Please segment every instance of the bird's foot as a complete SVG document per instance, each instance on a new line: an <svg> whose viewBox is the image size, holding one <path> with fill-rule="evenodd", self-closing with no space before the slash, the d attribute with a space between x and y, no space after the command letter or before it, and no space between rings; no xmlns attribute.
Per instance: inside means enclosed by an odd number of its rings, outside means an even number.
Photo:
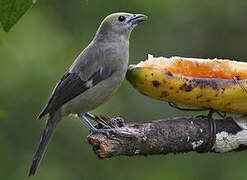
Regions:
<svg viewBox="0 0 247 180"><path fill-rule="evenodd" d="M121 117L114 117L116 118L111 118L111 120L112 120L116 123L118 127L122 127L124 124L124 119Z"/></svg>
<svg viewBox="0 0 247 180"><path fill-rule="evenodd" d="M91 119L98 123L99 124L101 128L121 127L124 126L124 119L122 117L118 117L112 118L105 116L95 116L91 114L88 112L84 114L86 115L84 116L86 116Z"/></svg>
<svg viewBox="0 0 247 180"><path fill-rule="evenodd" d="M100 133L106 135L108 137L110 137L110 134L114 134L115 132L115 130L111 128L111 127L104 123L100 121L101 122L97 121L97 120L95 116L89 113L85 113L87 114L78 114L78 116L82 118L84 122L88 125L89 128L91 133L90 134L90 135L94 134L98 134ZM97 122L99 122L102 127L102 128L99 129L94 126L87 118L86 116L87 116L96 121Z"/></svg>
<svg viewBox="0 0 247 180"><path fill-rule="evenodd" d="M89 117L89 118L98 123L99 126L100 124L100 130L102 128L107 129L111 127L103 120L101 119L103 118L99 118L97 115L97 117L92 114L88 112L84 114L86 115L85 116Z"/></svg>
<svg viewBox="0 0 247 180"><path fill-rule="evenodd" d="M108 138L112 136L113 133L114 135L115 131L115 130L111 128L105 129L104 128L102 129L92 128L94 129L90 129L90 133L91 132L89 136L93 134L103 134L107 136Z"/></svg>

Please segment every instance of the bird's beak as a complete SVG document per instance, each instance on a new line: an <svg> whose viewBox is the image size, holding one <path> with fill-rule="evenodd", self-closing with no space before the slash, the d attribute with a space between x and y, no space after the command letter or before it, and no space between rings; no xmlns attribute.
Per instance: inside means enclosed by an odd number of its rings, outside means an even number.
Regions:
<svg viewBox="0 0 247 180"><path fill-rule="evenodd" d="M134 14L130 16L128 21L126 22L128 23L137 24L141 22L146 21L148 18L149 17L143 14Z"/></svg>

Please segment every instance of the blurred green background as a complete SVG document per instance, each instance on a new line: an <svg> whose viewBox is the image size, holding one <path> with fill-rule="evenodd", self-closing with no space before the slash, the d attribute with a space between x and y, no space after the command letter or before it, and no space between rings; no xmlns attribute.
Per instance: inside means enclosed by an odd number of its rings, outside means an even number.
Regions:
<svg viewBox="0 0 247 180"><path fill-rule="evenodd" d="M130 63L136 63L147 58L148 53L158 56L174 56L224 58L242 60L247 60L247 20L247 0L228 1L222 0L209 1L197 0L127 0L123 1L109 0L89 0L86 4L78 0L65 1L45 0L40 0L33 8L29 10L13 28L7 34L0 30L0 149L0 180L17 180L27 179L28 170L46 121L38 121L36 117L45 104L54 86L79 53L92 39L102 19L110 13L122 11L147 14L150 18L147 22L138 26L132 34L130 42ZM46 179L58 180L111 179L123 180L127 179L140 180L146 179L199 180L215 179L219 180L242 179L246 178L247 152L219 154L204 154L190 153L174 155L141 157L118 157L110 159L99 160L93 153L86 140L88 129L80 119L74 117L70 117L63 120L58 127L54 137L49 145L48 150L36 174L32 179L42 180ZM167 103L153 100L138 93L126 80L119 90L110 101L93 112L97 114L107 114L111 116L122 116L128 121L138 121L142 122L174 116L192 115L188 113L182 113L169 107Z"/></svg>

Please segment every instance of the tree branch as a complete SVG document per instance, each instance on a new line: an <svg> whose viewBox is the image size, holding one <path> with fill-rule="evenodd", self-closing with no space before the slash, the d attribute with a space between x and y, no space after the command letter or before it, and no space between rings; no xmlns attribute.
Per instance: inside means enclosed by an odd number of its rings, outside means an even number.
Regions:
<svg viewBox="0 0 247 180"><path fill-rule="evenodd" d="M204 152L208 142L209 136L209 122L207 118L185 117L178 117L144 123L125 123L115 119L100 116L102 117L97 117L99 124L95 126L100 129L103 123L115 130L114 133L110 133L110 137L103 134L90 134L88 137L88 142L93 146L93 150L99 158L107 158L115 156L124 155L128 156L141 155L167 154L170 153L180 153L193 151L200 152ZM210 152L216 152L218 153L243 150L247 149L247 117L239 117L241 118L229 119L215 119L217 131L216 136L216 141Z"/></svg>

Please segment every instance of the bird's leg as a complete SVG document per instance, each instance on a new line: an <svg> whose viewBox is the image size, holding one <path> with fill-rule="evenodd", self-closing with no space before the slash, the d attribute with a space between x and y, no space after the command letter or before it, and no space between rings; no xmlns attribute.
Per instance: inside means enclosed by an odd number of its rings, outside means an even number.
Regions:
<svg viewBox="0 0 247 180"><path fill-rule="evenodd" d="M93 120L96 120L96 117L92 114L88 112L86 112L85 115Z"/></svg>
<svg viewBox="0 0 247 180"><path fill-rule="evenodd" d="M86 115L84 116L86 116L98 123L105 129L111 128L105 123L106 122L100 121L92 114L88 112L84 114Z"/></svg>
<svg viewBox="0 0 247 180"><path fill-rule="evenodd" d="M108 127L108 128L97 129L97 128L93 126L87 118L85 114L83 112L82 114L78 114L78 116L82 118L85 123L87 124L90 129L91 133L94 134L99 133L107 135L109 138L110 134L108 133L112 132L110 133L114 133L114 130L113 129Z"/></svg>
<svg viewBox="0 0 247 180"><path fill-rule="evenodd" d="M107 123L105 120L95 116L92 114L88 112L84 114L86 115L84 116L86 116L93 120L99 124L104 128L111 128L112 126L108 124L109 122ZM124 119L121 117L117 117L113 118L110 118L110 120L115 124L112 124L113 126L122 127L124 123Z"/></svg>
<svg viewBox="0 0 247 180"><path fill-rule="evenodd" d="M85 117L84 113L82 114L78 114L78 116L82 118L85 123L87 124L91 131L91 129L97 129L93 126L95 125L91 125L93 124Z"/></svg>

